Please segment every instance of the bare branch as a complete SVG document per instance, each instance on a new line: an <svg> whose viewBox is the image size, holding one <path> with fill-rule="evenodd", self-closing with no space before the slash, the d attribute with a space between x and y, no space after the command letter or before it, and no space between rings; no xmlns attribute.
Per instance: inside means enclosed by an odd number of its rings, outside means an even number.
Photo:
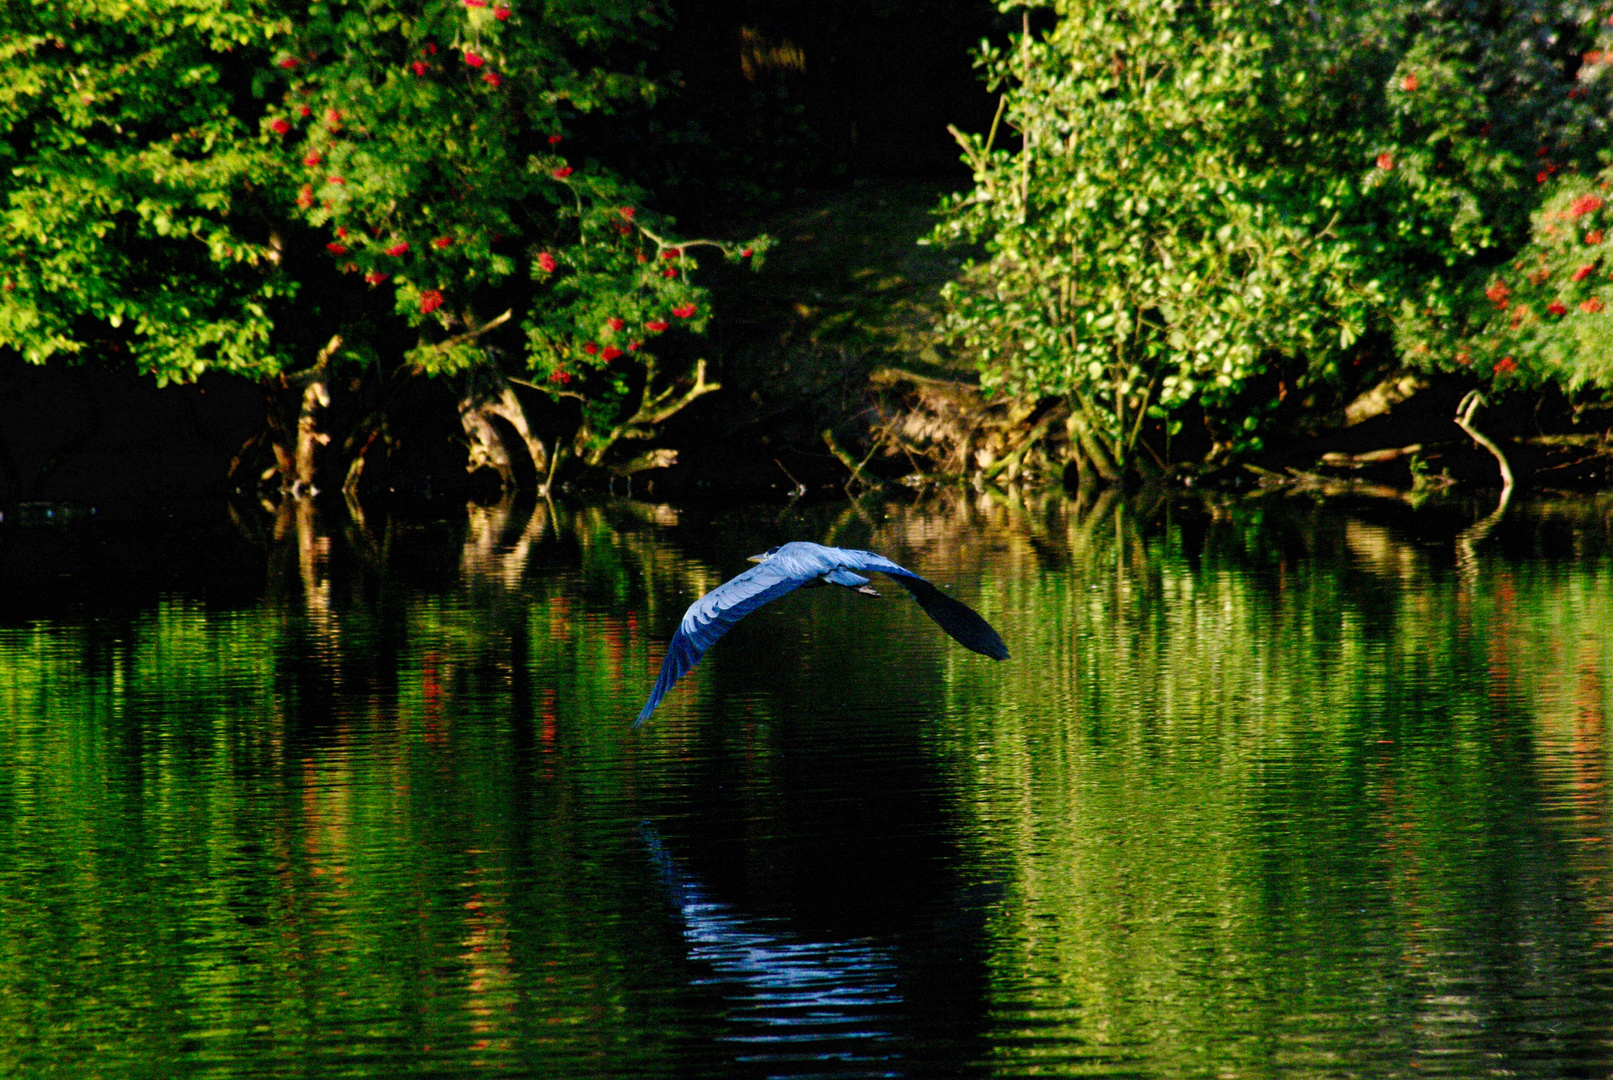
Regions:
<svg viewBox="0 0 1613 1080"><path fill-rule="evenodd" d="M1454 422L1479 445L1491 453L1497 460L1503 483L1500 505L1497 514L1504 510L1514 486L1514 479L1507 459L1496 444L1476 429L1472 424L1474 413L1486 401L1477 389L1469 392L1459 404Z"/></svg>
<svg viewBox="0 0 1613 1080"><path fill-rule="evenodd" d="M501 325L512 317L514 310L506 310L505 312L489 321L460 334L448 338L436 344L433 348L438 351L443 351L455 345L468 340L472 340Z"/></svg>

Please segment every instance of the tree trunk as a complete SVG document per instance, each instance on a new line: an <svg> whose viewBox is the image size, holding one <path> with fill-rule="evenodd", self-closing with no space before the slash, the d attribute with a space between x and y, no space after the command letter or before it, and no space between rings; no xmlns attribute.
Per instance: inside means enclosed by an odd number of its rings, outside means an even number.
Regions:
<svg viewBox="0 0 1613 1080"><path fill-rule="evenodd" d="M1402 372L1387 377L1371 389L1359 395L1345 406L1338 426L1348 428L1385 414L1430 385L1429 380L1421 375Z"/></svg>
<svg viewBox="0 0 1613 1080"><path fill-rule="evenodd" d="M311 496L317 494L315 479L318 465L315 448L329 444L329 435L320 429L319 415L330 403L327 356L322 353L320 362L310 376L303 392L297 425L292 480L288 490L293 497Z"/></svg>
<svg viewBox="0 0 1613 1080"><path fill-rule="evenodd" d="M321 430L320 415L330 402L328 381L330 361L343 342L340 335L334 335L318 355L313 366L303 375L289 379L283 376L274 383L265 382L265 430L245 443L230 466L232 476L255 456L254 451L266 441L275 461L258 476L259 486L279 474L281 491L294 497L317 494L318 448L330 442L329 435ZM295 424L290 419L286 391L300 387Z"/></svg>
<svg viewBox="0 0 1613 1080"><path fill-rule="evenodd" d="M521 482L526 469L520 460L523 450L536 483L541 483L550 466L549 454L542 441L532 434L524 410L507 379L493 368L481 368L469 374L459 406L460 421L469 443L467 472L487 467L497 472L504 490L515 490L527 485Z"/></svg>
<svg viewBox="0 0 1613 1080"><path fill-rule="evenodd" d="M1067 431L1072 446L1079 446L1083 457L1090 463L1098 478L1107 483L1115 483L1121 480L1121 471L1114 458L1093 431L1082 406L1078 401L1072 408L1067 422Z"/></svg>

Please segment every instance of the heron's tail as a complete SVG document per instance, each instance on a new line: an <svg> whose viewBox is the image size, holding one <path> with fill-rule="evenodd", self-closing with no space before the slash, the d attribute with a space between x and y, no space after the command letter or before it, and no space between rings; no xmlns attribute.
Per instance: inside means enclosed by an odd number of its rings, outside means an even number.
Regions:
<svg viewBox="0 0 1613 1080"><path fill-rule="evenodd" d="M926 612L943 630L964 647L997 660L1009 659L1009 651L999 635L980 615L968 606L944 593L923 578L891 575L906 589Z"/></svg>

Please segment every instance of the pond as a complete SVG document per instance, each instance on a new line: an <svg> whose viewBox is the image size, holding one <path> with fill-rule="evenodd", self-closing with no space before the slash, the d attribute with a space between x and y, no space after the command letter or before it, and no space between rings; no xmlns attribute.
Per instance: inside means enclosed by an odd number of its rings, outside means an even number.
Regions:
<svg viewBox="0 0 1613 1080"><path fill-rule="evenodd" d="M955 492L921 500L707 510L630 503L474 507L441 521L321 519L315 511L132 531L93 521L12 526L0 538L0 1075L20 1077L1327 1076L1601 1076L1613 1071L1613 734L1613 502L1518 506L1484 539L1463 530L1483 514L1458 506L1326 508L1297 500L1019 497ZM684 606L772 545L795 538L879 550L965 599L1001 631L1014 656L1000 664L954 646L898 588L874 600L837 589L796 593L746 618L636 730L631 726Z"/></svg>

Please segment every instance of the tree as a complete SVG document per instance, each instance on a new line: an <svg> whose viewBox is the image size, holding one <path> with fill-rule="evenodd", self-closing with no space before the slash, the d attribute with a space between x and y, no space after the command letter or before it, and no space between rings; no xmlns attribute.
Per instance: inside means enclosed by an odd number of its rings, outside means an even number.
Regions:
<svg viewBox="0 0 1613 1080"><path fill-rule="evenodd" d="M1117 2L1100 6L1057 0L1053 29L980 54L988 80L1003 91L998 123L986 137L959 135L976 189L948 203L937 239L980 241L988 254L954 290L953 335L979 359L984 384L1069 401L1072 455L1110 479L1138 463L1134 451L1149 423L1170 432L1191 403L1234 434L1221 448L1255 448L1285 392L1308 401L1348 393L1387 373L1445 371L1485 384L1603 381L1608 373L1595 254L1602 233L1600 164L1610 155L1607 73L1613 30L1588 6L1563 0L1528 0L1512 5L1321 0L1304 6ZM996 137L1004 124L1019 133L1018 146L1003 149Z"/></svg>
<svg viewBox="0 0 1613 1080"><path fill-rule="evenodd" d="M123 358L164 382L222 369L261 379L271 394L267 437L284 487L308 488L338 365L373 388L397 371L462 378L467 432L514 403L491 344L512 345L543 394L582 396L586 406L570 447L597 464L619 438L646 435L671 408L713 388L700 372L680 396L656 374L654 341L672 325L699 331L709 314L689 250L632 184L567 150L568 123L656 92L642 77L610 69L610 47L655 25L654 8L626 0L553 0L537 9L501 0L337 0L308 8L282 0L125 0L64 9L40 2L7 6L0 57L0 189L6 208L0 223L0 342L38 363L61 357ZM384 393L372 389L352 421L356 462L385 411ZM739 243L699 242L730 259L757 262L766 239Z"/></svg>
<svg viewBox="0 0 1613 1080"><path fill-rule="evenodd" d="M982 241L987 253L951 291L953 334L979 360L986 385L1033 396L1057 395L1069 403L1072 456L1108 480L1137 465L1135 451L1145 423L1191 400L1226 401L1281 353L1338 348L1358 335L1374 293L1355 283L1347 252L1333 243L1336 215L1286 184L1247 140L1258 113L1256 93L1273 42L1230 4L1190 5L1134 0L1094 7L1059 1L1054 29L1037 38L1027 28L1011 48L985 47L980 59L991 85L1003 89L997 122L985 137L956 133L975 175L975 189L948 202L937 239ZM1017 148L999 148L996 137L1004 124L1020 134Z"/></svg>

